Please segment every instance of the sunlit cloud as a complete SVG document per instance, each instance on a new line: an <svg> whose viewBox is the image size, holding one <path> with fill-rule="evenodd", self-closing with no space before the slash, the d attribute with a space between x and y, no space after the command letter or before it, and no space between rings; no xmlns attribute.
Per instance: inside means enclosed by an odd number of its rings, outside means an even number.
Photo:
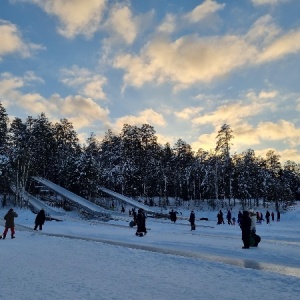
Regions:
<svg viewBox="0 0 300 300"><path fill-rule="evenodd" d="M166 14L164 21L157 27L157 31L161 33L163 33L170 34L174 32L176 28L176 24L177 18L174 14L167 13L169 14Z"/></svg>
<svg viewBox="0 0 300 300"><path fill-rule="evenodd" d="M226 4L218 4L217 1L207 0L206 0L195 8L194 8L192 12L186 14L184 17L187 21L192 23L196 23L205 19L209 17L213 14L220 10L224 9L225 5Z"/></svg>
<svg viewBox="0 0 300 300"><path fill-rule="evenodd" d="M284 34L275 40L266 47L258 57L258 63L266 62L279 59L289 54L293 54L298 53L300 52L300 29L296 30L294 30L285 34Z"/></svg>
<svg viewBox="0 0 300 300"><path fill-rule="evenodd" d="M258 6L261 5L275 5L283 3L290 1L291 0L251 0L253 4Z"/></svg>
<svg viewBox="0 0 300 300"><path fill-rule="evenodd" d="M94 99L106 99L106 96L103 90L103 87L107 82L106 78L98 74L96 74L85 68L80 68L75 65L70 69L61 69L62 77L62 82L68 86L76 88L78 92L85 96L90 97Z"/></svg>
<svg viewBox="0 0 300 300"><path fill-rule="evenodd" d="M187 120L190 119L196 115L201 111L204 109L201 107L188 107L180 111L175 111L174 114L179 118Z"/></svg>
<svg viewBox="0 0 300 300"><path fill-rule="evenodd" d="M153 81L159 84L166 83L170 81L183 85L189 86L198 82L210 82L216 77L224 75L250 61L256 54L256 49L238 37L234 36L217 37L209 38L202 38L195 36L186 36L172 42L162 38L151 41L142 51L140 56L130 54L120 55L115 60L114 67L126 70L124 80L127 85L131 85L136 87L140 87L147 82Z"/></svg>
<svg viewBox="0 0 300 300"><path fill-rule="evenodd" d="M34 51L44 49L41 45L30 43L25 42L20 31L19 30L16 25L6 21L0 19L0 35L1 39L0 46L0 62L2 57L6 55L16 53L21 56L25 58L31 56Z"/></svg>
<svg viewBox="0 0 300 300"><path fill-rule="evenodd" d="M116 132L120 132L123 127L124 124L128 124L134 126L140 126L144 124L149 124L153 126L164 126L166 125L166 121L164 119L163 115L157 112L152 109L146 109L142 111L137 115L129 115L118 118L114 124L112 124L112 129L113 127Z"/></svg>
<svg viewBox="0 0 300 300"><path fill-rule="evenodd" d="M215 126L220 126L225 123L228 124L234 124L238 123L243 119L247 117L254 116L260 113L267 108L269 108L270 104L265 102L256 102L248 104L243 105L242 102L232 103L233 104L224 105L219 107L214 111L210 113L200 115L199 117L193 119L192 122L197 125L211 124Z"/></svg>
<svg viewBox="0 0 300 300"><path fill-rule="evenodd" d="M48 14L53 15L58 18L59 22L58 32L62 35L67 38L73 38L77 35L81 34L87 37L91 37L99 28L103 15L107 0L91 0L87 1L77 0L63 0L59 1L55 0L26 0L29 2L36 4L44 10Z"/></svg>
<svg viewBox="0 0 300 300"><path fill-rule="evenodd" d="M138 33L138 25L136 21L133 17L132 13L129 7L123 4L119 3L111 7L108 19L105 24L106 29L113 33L113 40L121 40L125 42L129 45L133 43Z"/></svg>
<svg viewBox="0 0 300 300"><path fill-rule="evenodd" d="M109 110L100 106L92 99L78 95L72 96L68 96L64 98L57 94L53 94L48 99L37 93L23 93L21 89L28 84L28 80L41 80L33 74L25 74L24 77L15 77L10 74L4 73L6 74L1 74L0 81L0 100L5 107L9 110L17 107L22 113L23 117L32 116L36 116L43 112L49 119L54 120L65 118L74 121L74 128L80 129L86 126L91 126L95 121L109 124Z"/></svg>

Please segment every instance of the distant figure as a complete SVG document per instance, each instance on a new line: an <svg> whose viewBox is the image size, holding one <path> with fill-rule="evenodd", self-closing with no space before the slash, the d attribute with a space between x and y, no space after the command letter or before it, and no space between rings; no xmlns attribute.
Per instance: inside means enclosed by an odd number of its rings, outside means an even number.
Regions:
<svg viewBox="0 0 300 300"><path fill-rule="evenodd" d="M173 209L169 212L170 218L170 220L175 223L177 219L177 214Z"/></svg>
<svg viewBox="0 0 300 300"><path fill-rule="evenodd" d="M245 249L249 249L250 245L250 240L251 224L251 220L249 216L249 212L247 211L243 211L243 216L240 225L241 231L242 229L242 238L244 246L241 248Z"/></svg>
<svg viewBox="0 0 300 300"><path fill-rule="evenodd" d="M142 236L146 234L147 233L146 226L146 217L144 213L143 209L139 209L138 212L136 219L137 227L136 235L138 236Z"/></svg>
<svg viewBox="0 0 300 300"><path fill-rule="evenodd" d="M121 212L124 213L125 211L124 205L122 205Z"/></svg>
<svg viewBox="0 0 300 300"><path fill-rule="evenodd" d="M232 211L228 210L226 218L227 218L227 221L230 226L232 224L231 219L231 212Z"/></svg>
<svg viewBox="0 0 300 300"><path fill-rule="evenodd" d="M234 216L232 219L232 225L235 225L236 223L236 218Z"/></svg>
<svg viewBox="0 0 300 300"><path fill-rule="evenodd" d="M278 208L277 213L277 222L281 221L280 220L280 212Z"/></svg>
<svg viewBox="0 0 300 300"><path fill-rule="evenodd" d="M19 216L18 215L11 207L4 217L5 221L5 228L3 234L3 239L5 239L9 228L11 229L11 237L12 239L16 237L14 236L15 232L14 227L15 226L14 222L14 218Z"/></svg>
<svg viewBox="0 0 300 300"><path fill-rule="evenodd" d="M240 226L241 219L242 221L242 216L243 216L241 211L239 211L238 216L238 223Z"/></svg>
<svg viewBox="0 0 300 300"><path fill-rule="evenodd" d="M41 209L37 215L35 219L35 225L34 230L37 230L37 227L39 227L39 230L42 230L42 226L44 225L45 221L46 218L44 209Z"/></svg>
<svg viewBox="0 0 300 300"><path fill-rule="evenodd" d="M252 209L249 211L249 215L251 219L251 231L254 233L256 233L256 228L257 216L256 212Z"/></svg>
<svg viewBox="0 0 300 300"><path fill-rule="evenodd" d="M270 213L267 209L265 216L267 224L271 223L270 222Z"/></svg>
<svg viewBox="0 0 300 300"><path fill-rule="evenodd" d="M272 221L274 221L274 215L275 217L273 210L271 214Z"/></svg>
<svg viewBox="0 0 300 300"><path fill-rule="evenodd" d="M217 223L218 225L223 224L225 224L223 217L223 211L222 213L221 209L217 215Z"/></svg>
<svg viewBox="0 0 300 300"><path fill-rule="evenodd" d="M192 210L190 214L189 220L191 227L191 231L194 230L195 230L195 214L193 210Z"/></svg>

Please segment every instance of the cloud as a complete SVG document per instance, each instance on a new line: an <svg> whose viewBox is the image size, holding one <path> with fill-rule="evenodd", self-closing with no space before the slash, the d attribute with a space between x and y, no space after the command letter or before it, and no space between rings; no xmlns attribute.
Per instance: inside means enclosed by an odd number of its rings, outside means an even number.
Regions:
<svg viewBox="0 0 300 300"><path fill-rule="evenodd" d="M136 116L132 115L130 115L124 116L118 119L117 120L111 127L118 132L120 132L123 127L124 124L135 125L140 126L144 124L149 124L153 126L163 126L167 125L162 115L158 113L152 109L146 109L142 111Z"/></svg>
<svg viewBox="0 0 300 300"><path fill-rule="evenodd" d="M180 111L174 112L175 115L179 118L183 119L188 120L195 116L196 115L201 111L204 109L201 107L188 107Z"/></svg>
<svg viewBox="0 0 300 300"><path fill-rule="evenodd" d="M20 114L16 116L20 118L25 118L30 115L38 115L43 112L45 113L49 120L57 120L61 118L66 118L73 123L74 128L79 129L88 126L90 126L96 122L101 122L105 124L109 123L108 117L110 112L107 108L103 108L92 99L80 95L68 96L64 98L57 94L53 94L48 99L37 93L22 93L21 89L33 80L40 81L40 79L31 73L27 73L22 77L15 77L7 73L5 73L0 75L0 100L8 112L13 111Z"/></svg>
<svg viewBox="0 0 300 300"><path fill-rule="evenodd" d="M282 35L267 46L258 57L258 63L261 63L276 60L281 58L289 54L294 54L300 52L300 29L296 30L294 30Z"/></svg>
<svg viewBox="0 0 300 300"><path fill-rule="evenodd" d="M233 125L239 123L243 119L250 116L254 116L260 113L265 109L270 107L270 103L262 102L256 102L248 104L243 105L241 101L236 103L234 103L218 107L214 112L202 115L192 120L192 123L196 125L212 124L215 126L220 126L225 123Z"/></svg>
<svg viewBox="0 0 300 300"><path fill-rule="evenodd" d="M137 35L138 31L138 26L137 21L133 19L132 13L129 7L123 4L116 4L111 8L107 22L106 21L105 26L109 31L113 32L114 40L121 40L125 42L129 45L133 43Z"/></svg>
<svg viewBox="0 0 300 300"><path fill-rule="evenodd" d="M289 146L294 147L300 145L300 129L295 127L295 124L292 123L288 121L282 120L281 120L277 122L279 123L269 122L262 122L258 125L257 129L259 136L262 140L281 141L284 143L288 144Z"/></svg>
<svg viewBox="0 0 300 300"><path fill-rule="evenodd" d="M67 38L73 38L77 35L81 34L87 37L91 37L99 28L107 0L91 0L87 1L77 0L59 0L61 1L53 0L27 0L41 7L48 14L56 16L59 20L60 24L58 28L58 32L62 35Z"/></svg>
<svg viewBox="0 0 300 300"><path fill-rule="evenodd" d="M275 5L287 2L290 0L252 0L252 2L253 4L258 6L261 5Z"/></svg>
<svg viewBox="0 0 300 300"><path fill-rule="evenodd" d="M126 85L131 85L136 87L140 87L147 82L153 81L159 84L170 82L174 82L182 87L186 87L199 82L204 82L208 83L217 77L224 75L252 60L256 53L256 49L237 36L231 36L204 38L193 36L186 36L171 42L163 38L156 39L148 43L145 48L141 51L140 56L129 54L121 55L117 56L114 63L114 68L125 69L124 81Z"/></svg>
<svg viewBox="0 0 300 300"><path fill-rule="evenodd" d="M81 68L75 65L70 69L61 69L62 77L63 77L62 82L68 86L77 88L79 93L85 96L90 97L94 99L106 99L106 96L103 90L103 86L107 83L107 79L99 74L96 74L85 68Z"/></svg>
<svg viewBox="0 0 300 300"><path fill-rule="evenodd" d="M202 4L198 5L192 12L186 14L184 17L188 22L193 23L197 23L209 17L213 14L222 9L224 9L225 5L226 4L219 4L215 1L209 0L205 0Z"/></svg>
<svg viewBox="0 0 300 300"><path fill-rule="evenodd" d="M157 31L160 33L170 34L174 32L176 28L176 24L177 18L174 14L167 13L169 14L166 14L164 21L157 27Z"/></svg>
<svg viewBox="0 0 300 300"><path fill-rule="evenodd" d="M44 48L40 45L30 43L26 43L22 38L21 32L18 29L16 25L6 21L0 19L0 34L1 38L0 49L0 59L1 61L1 57L14 53L16 53L25 58L31 56L32 52L38 50L42 49Z"/></svg>

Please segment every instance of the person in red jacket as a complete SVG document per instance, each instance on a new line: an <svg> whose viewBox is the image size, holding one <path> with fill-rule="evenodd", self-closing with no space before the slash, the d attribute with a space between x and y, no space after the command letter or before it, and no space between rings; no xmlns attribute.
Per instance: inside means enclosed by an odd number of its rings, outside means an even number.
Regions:
<svg viewBox="0 0 300 300"><path fill-rule="evenodd" d="M18 215L11 207L4 217L5 221L6 221L5 226L5 228L3 234L3 239L5 239L9 228L11 229L11 237L12 239L16 237L14 236L15 232L14 227L15 227L14 220L15 217L18 217Z"/></svg>

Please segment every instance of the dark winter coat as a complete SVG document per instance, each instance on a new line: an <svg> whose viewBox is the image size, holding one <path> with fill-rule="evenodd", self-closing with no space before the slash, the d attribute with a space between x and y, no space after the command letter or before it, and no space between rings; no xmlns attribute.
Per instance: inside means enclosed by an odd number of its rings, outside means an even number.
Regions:
<svg viewBox="0 0 300 300"><path fill-rule="evenodd" d="M243 211L243 215L242 219L240 223L240 227L242 231L242 238L244 245L244 247L249 247L250 245L250 241L251 223L251 219L249 216L249 212L247 211Z"/></svg>
<svg viewBox="0 0 300 300"><path fill-rule="evenodd" d="M191 226L195 225L195 215L193 211L192 211L189 218L189 222L191 223Z"/></svg>
<svg viewBox="0 0 300 300"><path fill-rule="evenodd" d="M35 221L35 225L44 225L46 217L45 215L45 211L42 209L37 215Z"/></svg>
<svg viewBox="0 0 300 300"><path fill-rule="evenodd" d="M5 226L7 228L14 228L15 224L14 223L14 218L19 216L18 215L17 213L12 210L14 209L10 209L6 214L4 217L5 221L6 221Z"/></svg>
<svg viewBox="0 0 300 300"><path fill-rule="evenodd" d="M146 221L145 218L146 220L145 213L144 215L143 211L139 210L136 218L137 228L137 232L145 232L143 233L147 232L146 229L146 224L145 226Z"/></svg>

